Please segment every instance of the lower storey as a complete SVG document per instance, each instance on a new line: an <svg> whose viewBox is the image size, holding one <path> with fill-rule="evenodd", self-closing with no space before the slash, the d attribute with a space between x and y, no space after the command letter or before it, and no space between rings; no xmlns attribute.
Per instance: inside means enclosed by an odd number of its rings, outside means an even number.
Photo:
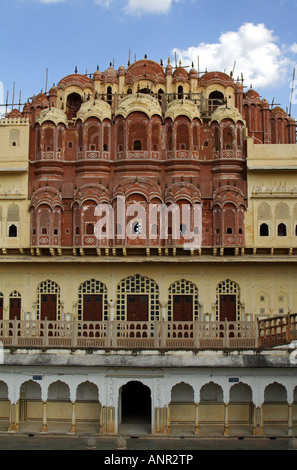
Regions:
<svg viewBox="0 0 297 470"><path fill-rule="evenodd" d="M140 435L144 434L161 435L260 435L292 435L297 433L297 374L295 369L249 369L191 368L187 369L135 368L91 368L57 367L53 370L34 366L19 368L1 366L0 388L0 431L87 433Z"/></svg>

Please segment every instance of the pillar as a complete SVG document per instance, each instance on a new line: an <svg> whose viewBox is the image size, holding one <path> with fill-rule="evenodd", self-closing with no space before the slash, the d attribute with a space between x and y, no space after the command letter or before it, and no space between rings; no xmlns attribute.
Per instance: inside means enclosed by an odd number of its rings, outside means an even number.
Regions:
<svg viewBox="0 0 297 470"><path fill-rule="evenodd" d="M115 408L113 407L102 406L101 408L100 423L100 434L111 434L115 432Z"/></svg>
<svg viewBox="0 0 297 470"><path fill-rule="evenodd" d="M72 402L72 411L71 424L71 428L70 432L73 433L75 433L76 427L76 402Z"/></svg>
<svg viewBox="0 0 297 470"><path fill-rule="evenodd" d="M288 435L291 436L293 435L293 426L292 409L292 403L289 403L288 406Z"/></svg>
<svg viewBox="0 0 297 470"><path fill-rule="evenodd" d="M8 431L13 431L11 432L18 431L19 429L19 402L15 403L17 404L10 404L10 408L9 425Z"/></svg>
<svg viewBox="0 0 297 470"><path fill-rule="evenodd" d="M167 410L167 415L166 430L167 434L170 434L171 430L170 432L170 405L168 405Z"/></svg>
<svg viewBox="0 0 297 470"><path fill-rule="evenodd" d="M229 434L229 403L225 403L224 406L224 436L228 436Z"/></svg>
<svg viewBox="0 0 297 470"><path fill-rule="evenodd" d="M47 432L47 403L45 400L43 403L43 410L42 427L42 432Z"/></svg>
<svg viewBox="0 0 297 470"><path fill-rule="evenodd" d="M195 403L195 435L199 435L199 403Z"/></svg>
<svg viewBox="0 0 297 470"><path fill-rule="evenodd" d="M260 406L255 406L254 409L254 425L253 434L256 435L262 435L264 434L263 427L263 410L262 405Z"/></svg>
<svg viewBox="0 0 297 470"><path fill-rule="evenodd" d="M155 409L154 432L156 434L167 434L167 423L168 407L159 407Z"/></svg>

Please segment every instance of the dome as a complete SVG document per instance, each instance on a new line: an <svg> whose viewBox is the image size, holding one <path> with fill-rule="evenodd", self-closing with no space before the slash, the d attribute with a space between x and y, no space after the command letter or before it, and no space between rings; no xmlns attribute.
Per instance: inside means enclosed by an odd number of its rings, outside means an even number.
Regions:
<svg viewBox="0 0 297 470"><path fill-rule="evenodd" d="M81 88L81 89L88 88L92 88L92 81L88 76L76 73L67 76L60 80L59 84L58 82L57 88L60 88L65 89L66 87L73 86L77 86Z"/></svg>
<svg viewBox="0 0 297 470"><path fill-rule="evenodd" d="M244 95L244 98L249 100L252 101L260 101L260 96L254 89L250 88Z"/></svg>
<svg viewBox="0 0 297 470"><path fill-rule="evenodd" d="M198 78L198 73L194 67L192 67L189 73L189 77L193 79L194 77L194 79Z"/></svg>
<svg viewBox="0 0 297 470"><path fill-rule="evenodd" d="M222 72L206 72L200 79L200 80L199 84L206 87L211 84L220 84L226 87L230 86L234 87L234 83L233 78L229 75Z"/></svg>
<svg viewBox="0 0 297 470"><path fill-rule="evenodd" d="M115 69L110 65L110 67L106 70L103 73L103 78L105 83L109 82L113 83L117 82L117 73Z"/></svg>
<svg viewBox="0 0 297 470"><path fill-rule="evenodd" d="M135 62L127 69L126 84L132 85L140 80L147 80L151 81L155 84L160 83L165 83L165 77L164 73L163 68L160 64L151 60L146 59Z"/></svg>
<svg viewBox="0 0 297 470"><path fill-rule="evenodd" d="M41 111L36 121L36 122L40 124L40 125L47 121L50 121L57 125L62 122L66 127L68 123L68 122L67 118L65 114L62 110L52 107L54 108L48 108Z"/></svg>
<svg viewBox="0 0 297 470"><path fill-rule="evenodd" d="M191 121L195 118L201 119L200 118L200 112L198 108L194 102L189 100L173 100L168 106L165 115L165 119L170 117L173 121L179 116L183 116L181 115L188 117Z"/></svg>
<svg viewBox="0 0 297 470"><path fill-rule="evenodd" d="M154 115L158 115L162 118L162 112L158 100L149 95L138 93L136 94L128 95L120 101L114 116L121 115L125 118L133 112L142 112L146 114L150 119Z"/></svg>
<svg viewBox="0 0 297 470"><path fill-rule="evenodd" d="M277 106L275 107L271 110L271 116L280 116L285 118L286 116L287 118L287 114L281 107Z"/></svg>
<svg viewBox="0 0 297 470"><path fill-rule="evenodd" d="M100 70L98 68L95 73L93 75L93 80L101 80L102 78L102 74Z"/></svg>
<svg viewBox="0 0 297 470"><path fill-rule="evenodd" d="M218 107L217 107L213 114L212 115L211 122L216 121L220 123L222 120L226 119L230 119L235 122L240 121L244 123L245 125L245 121L242 116L239 112L237 108L233 107L226 107L226 105L222 105Z"/></svg>
<svg viewBox="0 0 297 470"><path fill-rule="evenodd" d="M23 115L20 110L16 109L13 109L7 116L7 118L22 118L23 116Z"/></svg>
<svg viewBox="0 0 297 470"><path fill-rule="evenodd" d="M173 73L173 81L184 81L182 82L188 81L189 77L188 73L184 67L180 66L176 68Z"/></svg>
<svg viewBox="0 0 297 470"><path fill-rule="evenodd" d="M124 65L121 65L118 70L119 77L120 76L125 76L126 71Z"/></svg>
<svg viewBox="0 0 297 470"><path fill-rule="evenodd" d="M83 103L80 108L77 114L77 119L81 119L83 122L90 117L97 117L101 122L105 119L110 119L111 121L111 109L108 103L102 100L88 100Z"/></svg>
<svg viewBox="0 0 297 470"><path fill-rule="evenodd" d="M34 96L32 101L31 106L36 107L34 108L39 107L44 108L48 107L49 103L48 102L47 96L43 93L42 92L35 96Z"/></svg>

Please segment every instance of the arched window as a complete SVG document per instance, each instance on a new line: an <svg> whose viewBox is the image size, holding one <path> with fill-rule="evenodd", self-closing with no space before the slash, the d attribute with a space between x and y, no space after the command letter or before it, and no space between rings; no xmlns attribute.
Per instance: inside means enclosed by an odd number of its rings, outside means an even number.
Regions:
<svg viewBox="0 0 297 470"><path fill-rule="evenodd" d="M183 99L184 94L183 93L183 87L184 86L180 85L178 87L178 99Z"/></svg>
<svg viewBox="0 0 297 470"><path fill-rule="evenodd" d="M36 312L37 320L45 320L45 318L51 321L61 320L61 311L60 292L60 288L58 284L53 281L49 280L45 280L38 285L37 292L37 297Z"/></svg>
<svg viewBox="0 0 297 470"><path fill-rule="evenodd" d="M224 97L223 93L216 90L216 91L211 92L209 96L209 108L212 113L216 108L224 103Z"/></svg>
<svg viewBox="0 0 297 470"><path fill-rule="evenodd" d="M269 226L265 223L264 223L260 225L260 236L263 237L269 236Z"/></svg>
<svg viewBox="0 0 297 470"><path fill-rule="evenodd" d="M4 319L3 318L3 311L4 297L2 292L0 292L0 320Z"/></svg>
<svg viewBox="0 0 297 470"><path fill-rule="evenodd" d="M9 300L9 317L12 321L16 317L19 321L21 318L21 295L18 291L14 290L10 295Z"/></svg>
<svg viewBox="0 0 297 470"><path fill-rule="evenodd" d="M280 223L277 228L277 235L280 237L286 236L287 234L287 229L285 224L284 223Z"/></svg>
<svg viewBox="0 0 297 470"><path fill-rule="evenodd" d="M189 129L187 124L179 124L177 128L176 136L176 140L177 150L188 150L189 148Z"/></svg>
<svg viewBox="0 0 297 470"><path fill-rule="evenodd" d="M15 204L11 204L8 208L7 219L7 236L12 238L13 237L17 237L18 235L19 212L19 207Z"/></svg>
<svg viewBox="0 0 297 470"><path fill-rule="evenodd" d="M80 284L78 292L78 313L77 311L78 320L89 321L100 321L108 319L108 311L107 290L106 285L99 281L94 279L90 279L81 284Z"/></svg>
<svg viewBox="0 0 297 470"><path fill-rule="evenodd" d="M241 311L240 296L240 292L238 284L228 279L219 283L216 290L216 321L223 321L226 319L229 321L240 321Z"/></svg>
<svg viewBox="0 0 297 470"><path fill-rule="evenodd" d="M117 291L117 299L116 314L118 320L137 321L153 321L159 319L159 288L155 281L139 274L134 275L124 279L118 284Z"/></svg>
<svg viewBox="0 0 297 470"><path fill-rule="evenodd" d="M17 226L13 224L9 226L9 231L8 236L11 238L16 237L18 236L17 231Z"/></svg>
<svg viewBox="0 0 297 470"><path fill-rule="evenodd" d="M197 286L193 283L184 279L176 281L170 285L169 289L168 302L168 321L194 321L199 319L199 313L198 290Z"/></svg>
<svg viewBox="0 0 297 470"><path fill-rule="evenodd" d="M74 93L69 94L67 98L67 108L66 110L67 118L70 120L76 117L77 113L80 108L82 103L82 99L80 95L78 93L72 92Z"/></svg>
<svg viewBox="0 0 297 470"><path fill-rule="evenodd" d="M110 106L112 103L112 88L113 87L109 86L107 88L107 102Z"/></svg>
<svg viewBox="0 0 297 470"><path fill-rule="evenodd" d="M140 140L135 140L133 144L133 150L142 150L142 145Z"/></svg>
<svg viewBox="0 0 297 470"><path fill-rule="evenodd" d="M88 223L86 226L86 234L93 235L94 233L94 225L92 223Z"/></svg>

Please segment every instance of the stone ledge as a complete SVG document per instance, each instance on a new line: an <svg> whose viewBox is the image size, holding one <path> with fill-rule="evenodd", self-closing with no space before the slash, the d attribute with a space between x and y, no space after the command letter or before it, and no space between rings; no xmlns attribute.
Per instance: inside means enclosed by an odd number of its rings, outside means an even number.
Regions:
<svg viewBox="0 0 297 470"><path fill-rule="evenodd" d="M150 351L146 350L136 351L127 350L109 351L102 350L86 351L78 350L74 351L68 350L49 350L45 352L38 350L17 350L13 352L9 350L4 350L4 366L16 366L53 367L57 366L76 367L126 367L149 368L190 368L194 367L203 368L288 368L297 370L297 365L290 363L290 355L293 349L285 348L279 349L239 351L191 351L187 350L169 351Z"/></svg>

